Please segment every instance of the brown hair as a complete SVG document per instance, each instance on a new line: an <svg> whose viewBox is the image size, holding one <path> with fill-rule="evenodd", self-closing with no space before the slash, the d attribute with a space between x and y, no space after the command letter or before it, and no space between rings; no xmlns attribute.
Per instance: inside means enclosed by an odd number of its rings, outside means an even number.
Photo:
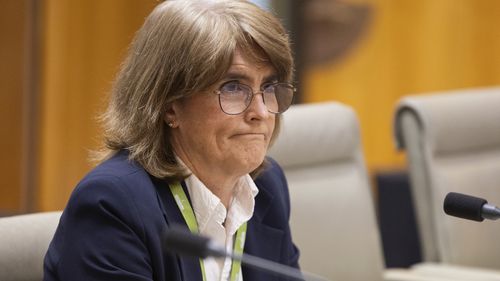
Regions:
<svg viewBox="0 0 500 281"><path fill-rule="evenodd" d="M268 12L247 1L233 0L209 0L193 1L171 0L159 4L147 18L144 24L135 36L113 87L108 108L101 117L104 129L105 147L100 153L99 160L107 159L120 150L125 149L129 150L129 158L138 162L153 176L170 180L179 180L185 177L184 170L177 164L170 141L170 131L164 120L165 111L169 104L176 100L208 88L222 78L229 68L234 52L237 47L247 53L257 55L262 51L276 70L280 81L291 82L293 69L293 62L287 34L278 19ZM276 118L274 138L279 130L280 118Z"/></svg>

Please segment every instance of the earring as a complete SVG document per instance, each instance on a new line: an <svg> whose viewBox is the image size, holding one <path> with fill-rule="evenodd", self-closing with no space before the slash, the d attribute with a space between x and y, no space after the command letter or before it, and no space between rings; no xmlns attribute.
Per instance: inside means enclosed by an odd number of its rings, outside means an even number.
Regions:
<svg viewBox="0 0 500 281"><path fill-rule="evenodd" d="M173 122L169 122L168 125L170 128L173 128L174 126Z"/></svg>

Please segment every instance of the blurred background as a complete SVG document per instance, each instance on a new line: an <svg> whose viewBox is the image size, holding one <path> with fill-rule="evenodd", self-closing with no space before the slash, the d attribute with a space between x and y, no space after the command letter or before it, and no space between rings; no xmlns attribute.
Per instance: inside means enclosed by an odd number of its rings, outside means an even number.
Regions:
<svg viewBox="0 0 500 281"><path fill-rule="evenodd" d="M308 103L333 100L343 102L355 109L360 120L364 152L370 173L375 180L388 174L405 174L405 157L396 151L392 135L393 110L397 100L406 95L440 90L497 85L500 81L500 0L271 0L255 2L278 15L290 31L297 63L296 82L299 92L296 103ZM92 166L87 152L98 147L100 140L100 129L95 118L104 108L112 82L134 33L141 25L145 17L159 1L155 0L0 0L0 146L2 150L0 158L0 216L31 212L63 209L70 193L78 181ZM375 190L380 181L374 180Z"/></svg>

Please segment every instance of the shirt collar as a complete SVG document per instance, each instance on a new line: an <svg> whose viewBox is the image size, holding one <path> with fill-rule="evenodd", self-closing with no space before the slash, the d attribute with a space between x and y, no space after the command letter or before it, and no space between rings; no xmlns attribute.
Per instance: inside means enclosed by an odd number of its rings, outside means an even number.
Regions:
<svg viewBox="0 0 500 281"><path fill-rule="evenodd" d="M238 181L235 187L232 201L228 211L219 198L214 194L192 173L185 181L191 200L193 211L194 211L200 232L203 233L208 224L212 222L222 225L223 223L229 235L233 235L240 226L251 218L253 214L255 203L255 197L258 193L258 189L249 175L242 176Z"/></svg>
<svg viewBox="0 0 500 281"><path fill-rule="evenodd" d="M177 158L178 162L186 168L190 174L185 180L186 185L191 199L192 207L196 217L200 233L204 233L204 231L210 223L216 223L225 227L228 234L233 235L241 225L249 220L253 215L255 204L255 197L259 191L253 180L249 174L244 175L238 180L234 189L233 197L228 210L224 206L219 198L198 179L184 164L181 159Z"/></svg>

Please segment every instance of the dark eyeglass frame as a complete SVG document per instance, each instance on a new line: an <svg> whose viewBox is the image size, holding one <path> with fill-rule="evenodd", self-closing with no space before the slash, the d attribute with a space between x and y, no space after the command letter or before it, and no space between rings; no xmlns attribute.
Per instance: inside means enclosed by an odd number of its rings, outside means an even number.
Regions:
<svg viewBox="0 0 500 281"><path fill-rule="evenodd" d="M214 91L214 94L218 95L219 105L221 109L225 114L232 115L237 115L241 114L246 111L252 102L255 95L262 94L264 104L266 105L268 112L275 114L280 114L286 111L293 103L294 98L297 90L293 84L289 83L281 82L269 83L262 85L259 91L253 93L253 89L249 85L235 81L230 81L221 85L219 89ZM234 83L241 87L246 88L248 93L250 93L250 97L244 109L237 113L229 113L225 111L222 105L221 95L223 94L222 89L225 86L230 83ZM292 90L292 97L288 106L281 111L277 112L278 111L273 111L269 109L266 104L266 99L264 93L269 86L275 87L278 86L288 88ZM273 95L277 95L275 91Z"/></svg>

